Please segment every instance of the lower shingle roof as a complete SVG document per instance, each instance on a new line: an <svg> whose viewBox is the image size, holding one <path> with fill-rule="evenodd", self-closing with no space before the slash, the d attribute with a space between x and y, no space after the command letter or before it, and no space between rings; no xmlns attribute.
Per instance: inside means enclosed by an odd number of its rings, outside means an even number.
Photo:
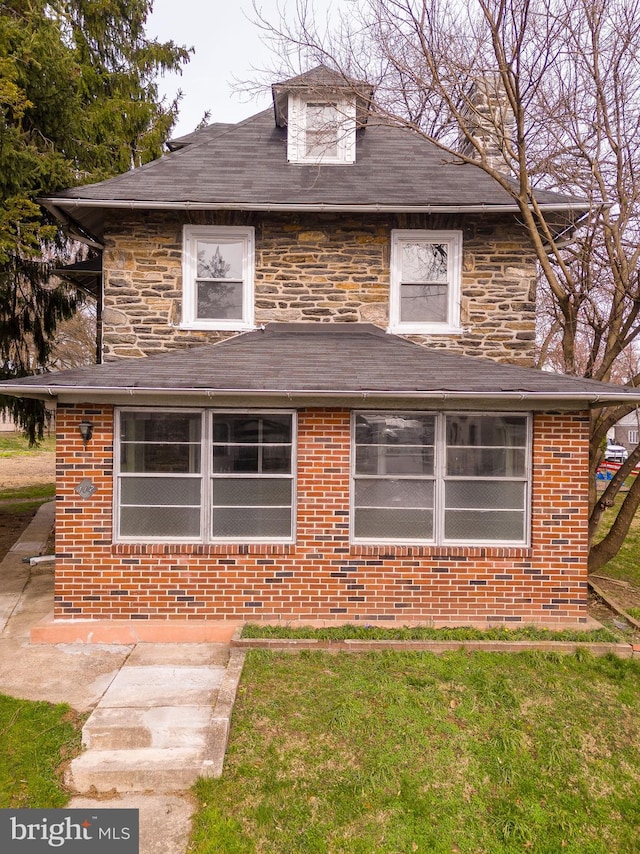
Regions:
<svg viewBox="0 0 640 854"><path fill-rule="evenodd" d="M426 402L485 401L527 407L534 401L575 409L592 404L640 401L640 390L459 355L436 348L422 346L368 324L276 323L217 343L143 358L123 359L99 365L0 383L1 392L19 396L84 400L118 398L125 393L133 400L146 396L171 396L175 401L199 394L212 398L242 398L245 405L251 405L251 399L269 397L281 401L351 399L373 403L400 399L422 405Z"/></svg>

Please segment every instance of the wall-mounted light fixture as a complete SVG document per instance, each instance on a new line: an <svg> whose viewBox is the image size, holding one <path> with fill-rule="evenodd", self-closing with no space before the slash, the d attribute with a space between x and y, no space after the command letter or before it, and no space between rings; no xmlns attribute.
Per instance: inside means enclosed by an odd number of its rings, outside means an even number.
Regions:
<svg viewBox="0 0 640 854"><path fill-rule="evenodd" d="M78 428L84 445L86 446L88 442L92 437L93 431L93 424L86 420L84 420L79 423Z"/></svg>

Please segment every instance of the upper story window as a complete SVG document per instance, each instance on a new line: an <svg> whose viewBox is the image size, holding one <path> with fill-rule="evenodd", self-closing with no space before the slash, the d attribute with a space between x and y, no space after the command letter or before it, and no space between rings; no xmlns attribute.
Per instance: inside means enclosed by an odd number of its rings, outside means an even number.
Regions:
<svg viewBox="0 0 640 854"><path fill-rule="evenodd" d="M254 236L254 229L249 227L201 226L185 226L183 245L183 325L196 329L227 329L234 330L251 328L253 324Z"/></svg>
<svg viewBox="0 0 640 854"><path fill-rule="evenodd" d="M355 159L355 105L352 101L337 99L333 100L314 97L305 98L298 95L290 95L288 113L288 161L295 163L353 163Z"/></svg>
<svg viewBox="0 0 640 854"><path fill-rule="evenodd" d="M458 231L435 231L411 229L392 230L390 282L390 331L406 333L451 333L460 332L460 304L462 249L462 233Z"/></svg>

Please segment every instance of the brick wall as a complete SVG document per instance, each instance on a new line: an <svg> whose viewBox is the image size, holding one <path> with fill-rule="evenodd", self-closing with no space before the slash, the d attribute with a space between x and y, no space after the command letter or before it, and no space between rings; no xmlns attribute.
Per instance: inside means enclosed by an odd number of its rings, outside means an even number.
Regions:
<svg viewBox="0 0 640 854"><path fill-rule="evenodd" d="M458 336L413 336L413 340L473 355L526 365L533 363L535 336L535 261L523 231L512 218L493 216L372 215L368 218L326 214L303 215L196 212L188 220L194 224L250 225L256 228L255 319L257 324L272 322L372 322L384 329L388 326L390 233L395 228L463 229L463 259L461 319L465 332ZM104 258L105 304L103 323L105 358L141 356L222 339L230 334L180 329L182 305L182 217L164 212L118 212L118 216L107 216Z"/></svg>
<svg viewBox="0 0 640 854"><path fill-rule="evenodd" d="M384 619L400 621L585 622L587 588L588 416L577 414L535 414L531 546L521 548L350 546L349 541L349 484L350 424L349 411L324 409L300 410L298 421L298 499L297 536L295 545L113 545L111 541L113 412L110 407L58 406L58 441L55 614L57 618L134 619L330 619L371 622ZM95 424L93 440L84 449L76 426L86 416ZM74 489L86 477L98 487L92 498L82 499Z"/></svg>

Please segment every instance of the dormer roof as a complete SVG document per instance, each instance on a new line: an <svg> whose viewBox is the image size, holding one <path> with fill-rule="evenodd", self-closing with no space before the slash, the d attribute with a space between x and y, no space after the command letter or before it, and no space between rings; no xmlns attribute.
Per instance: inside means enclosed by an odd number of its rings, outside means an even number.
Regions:
<svg viewBox="0 0 640 854"><path fill-rule="evenodd" d="M356 122L358 127L363 127L366 123L373 96L373 87L369 83L350 78L323 65L320 65L309 71L273 85L272 90L275 122L278 127L286 127L288 123L289 96L293 94L313 98L337 96L347 99L354 99L356 104Z"/></svg>

